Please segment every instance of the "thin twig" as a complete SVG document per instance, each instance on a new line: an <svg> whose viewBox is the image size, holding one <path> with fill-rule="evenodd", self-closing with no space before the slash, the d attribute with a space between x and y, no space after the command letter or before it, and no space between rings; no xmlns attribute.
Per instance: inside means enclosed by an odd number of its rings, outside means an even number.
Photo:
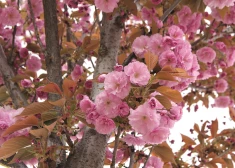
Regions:
<svg viewBox="0 0 235 168"><path fill-rule="evenodd" d="M96 8L95 9L95 15L100 31L101 29L101 25L99 20L99 16Z"/></svg>
<svg viewBox="0 0 235 168"><path fill-rule="evenodd" d="M115 144L113 152L112 162L110 166L110 168L115 168L116 158L116 154L119 142L119 138L121 133L121 129L119 125L117 132L117 134L115 136Z"/></svg>
<svg viewBox="0 0 235 168"><path fill-rule="evenodd" d="M181 1L182 0L175 0L171 6L169 7L171 8L169 8L165 11L163 15L160 19L163 23L166 19L175 8Z"/></svg>
<svg viewBox="0 0 235 168"><path fill-rule="evenodd" d="M32 7L31 0L28 0L29 9L32 23L33 23L35 34L35 35L37 39L37 41L42 51L45 55L47 55L46 52L46 51L40 38L39 33L35 20L35 18Z"/></svg>
<svg viewBox="0 0 235 168"><path fill-rule="evenodd" d="M129 167L127 168L133 168L134 164L134 160L135 150L134 146L132 145L130 149L130 160Z"/></svg>
<svg viewBox="0 0 235 168"><path fill-rule="evenodd" d="M145 168L149 158L150 158L150 156L154 146L152 146L148 155L145 162L143 167L141 168Z"/></svg>

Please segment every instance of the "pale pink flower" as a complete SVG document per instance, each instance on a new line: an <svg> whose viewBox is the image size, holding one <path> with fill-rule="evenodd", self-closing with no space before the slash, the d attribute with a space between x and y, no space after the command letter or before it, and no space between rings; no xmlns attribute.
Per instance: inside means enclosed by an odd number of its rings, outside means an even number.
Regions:
<svg viewBox="0 0 235 168"><path fill-rule="evenodd" d="M214 43L215 47L223 52L227 51L226 50L226 45L222 42L219 41Z"/></svg>
<svg viewBox="0 0 235 168"><path fill-rule="evenodd" d="M159 158L154 156L151 156L148 160L146 164L146 168L163 168L164 162L161 162L163 161Z"/></svg>
<svg viewBox="0 0 235 168"><path fill-rule="evenodd" d="M158 56L164 51L170 48L169 46L164 44L163 41L163 37L159 34L155 34L151 36L149 41L148 42L148 49L153 53Z"/></svg>
<svg viewBox="0 0 235 168"><path fill-rule="evenodd" d="M170 109L169 114L170 115L168 115L170 119L175 120L177 121L181 119L183 112L182 111L182 107L177 105L175 106L174 106Z"/></svg>
<svg viewBox="0 0 235 168"><path fill-rule="evenodd" d="M88 96L84 96L82 100L81 100L79 104L80 108L83 112L88 113L92 111L94 111L95 107L95 104L90 100Z"/></svg>
<svg viewBox="0 0 235 168"><path fill-rule="evenodd" d="M27 88L31 87L32 83L33 82L29 79L23 79L25 80L21 80L21 86L25 88Z"/></svg>
<svg viewBox="0 0 235 168"><path fill-rule="evenodd" d="M117 112L119 116L124 117L128 115L130 110L130 109L127 103L125 102L123 102L117 106Z"/></svg>
<svg viewBox="0 0 235 168"><path fill-rule="evenodd" d="M26 65L27 69L32 71L36 71L40 70L42 65L41 61L38 57L32 56L28 59L27 58Z"/></svg>
<svg viewBox="0 0 235 168"><path fill-rule="evenodd" d="M119 149L118 151L117 149L116 156L116 163L120 162L123 158L124 154L124 151ZM108 147L107 149L106 147L106 156L105 157L111 161L112 161L113 154Z"/></svg>
<svg viewBox="0 0 235 168"><path fill-rule="evenodd" d="M109 73L108 73L105 78L104 85L105 90L109 93L117 96L122 99L126 97L128 95L131 88L131 85L129 79L124 72L113 71Z"/></svg>
<svg viewBox="0 0 235 168"><path fill-rule="evenodd" d="M104 12L106 13L110 13L113 12L114 8L118 7L118 4L116 4L120 1L118 0L95 0L95 4L97 8L98 8Z"/></svg>
<svg viewBox="0 0 235 168"><path fill-rule="evenodd" d="M121 139L125 142L127 142L125 143L129 146L135 145L133 146L141 146L145 145L145 142L142 138L134 136L134 135L127 134L126 136Z"/></svg>
<svg viewBox="0 0 235 168"><path fill-rule="evenodd" d="M235 0L212 0L214 1L210 0L203 0L203 2L207 5L212 8L217 8L221 9L225 7L233 6L235 1Z"/></svg>
<svg viewBox="0 0 235 168"><path fill-rule="evenodd" d="M77 64L76 64L72 72L71 71L71 76L74 81L78 80L78 78L82 75L83 71L83 67Z"/></svg>
<svg viewBox="0 0 235 168"><path fill-rule="evenodd" d="M105 116L102 116L102 115L98 117L95 122L95 127L98 133L103 134L108 134L112 132L116 128L115 124L113 120Z"/></svg>
<svg viewBox="0 0 235 168"><path fill-rule="evenodd" d="M176 121L171 119L170 119L168 115L165 114L161 116L161 118L159 127L173 128L174 125Z"/></svg>
<svg viewBox="0 0 235 168"><path fill-rule="evenodd" d="M150 78L150 72L148 70L147 66L145 64L138 61L134 61L136 62L131 62L131 63L124 67L124 71L126 75L130 77L130 79L131 83L136 84L140 86L147 85Z"/></svg>
<svg viewBox="0 0 235 168"><path fill-rule="evenodd" d="M221 108L225 108L230 106L231 104L231 100L229 96L220 96L216 98L215 101L215 107Z"/></svg>
<svg viewBox="0 0 235 168"><path fill-rule="evenodd" d="M172 66L173 68L176 67L177 63L177 58L173 51L169 50L168 50L164 52L159 56L159 65L162 67L167 66L165 65Z"/></svg>
<svg viewBox="0 0 235 168"><path fill-rule="evenodd" d="M186 25L190 22L189 21L191 22L190 18L192 13L190 8L187 6L183 6L183 8L178 12L177 13L178 19L180 24Z"/></svg>
<svg viewBox="0 0 235 168"><path fill-rule="evenodd" d="M133 129L138 132L143 134L149 132L150 132L160 124L160 115L155 112L155 110L149 109L145 106L143 105L139 105L137 109L133 110L131 108L130 113L129 117L128 115L129 122Z"/></svg>
<svg viewBox="0 0 235 168"><path fill-rule="evenodd" d="M105 78L107 74L101 74L100 76L99 74L98 81L100 83L104 83L105 79Z"/></svg>
<svg viewBox="0 0 235 168"><path fill-rule="evenodd" d="M181 39L182 39L182 38L184 34L184 33L178 26L174 25L173 25L169 27L168 30L169 35L173 38L179 39L177 38Z"/></svg>
<svg viewBox="0 0 235 168"><path fill-rule="evenodd" d="M228 87L228 84L226 80L222 79L218 79L215 83L215 86L214 84L215 89L218 93L222 93L226 91Z"/></svg>
<svg viewBox="0 0 235 168"><path fill-rule="evenodd" d="M28 51L28 49L26 48L20 48L19 53L21 58L27 58L29 54Z"/></svg>
<svg viewBox="0 0 235 168"><path fill-rule="evenodd" d="M36 95L41 99L47 99L48 95L48 93L43 91L42 91L44 87L45 86L41 86L37 88L36 91Z"/></svg>
<svg viewBox="0 0 235 168"><path fill-rule="evenodd" d="M16 25L16 24L21 22L21 16L18 10L14 7L6 7L8 8L3 8L1 13L0 14L0 20L3 25L12 26Z"/></svg>
<svg viewBox="0 0 235 168"><path fill-rule="evenodd" d="M148 41L151 39L147 36L142 35L142 36L136 38L133 43L132 45L132 49L135 54L136 54L136 56L140 58L144 58L144 54L147 50L148 46L147 47Z"/></svg>
<svg viewBox="0 0 235 168"><path fill-rule="evenodd" d="M147 133L143 135L143 141L144 139L147 143L154 144L159 144L165 141L168 137L170 133L169 128L163 127L159 127L155 128L153 131L149 132L145 132Z"/></svg>
<svg viewBox="0 0 235 168"><path fill-rule="evenodd" d="M105 115L110 118L115 118L118 114L118 106L123 103L122 102L120 98L116 96L105 91L102 92L96 96L95 101L96 108L97 112L101 115Z"/></svg>
<svg viewBox="0 0 235 168"><path fill-rule="evenodd" d="M202 47L204 48L200 48L199 51L198 49L196 53L198 60L204 63L212 63L216 56L216 52L211 48L209 47Z"/></svg>

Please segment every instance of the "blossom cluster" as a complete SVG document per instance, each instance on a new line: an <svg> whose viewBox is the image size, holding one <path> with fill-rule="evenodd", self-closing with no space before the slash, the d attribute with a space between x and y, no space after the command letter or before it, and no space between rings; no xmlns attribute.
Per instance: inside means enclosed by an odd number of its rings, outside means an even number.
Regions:
<svg viewBox="0 0 235 168"><path fill-rule="evenodd" d="M166 81L161 81L160 84L172 87L178 90L182 90L186 88L189 84L195 81L198 74L199 66L196 55L192 53L191 45L188 41L184 39L184 33L180 27L174 25L168 28L168 34L170 35L163 36L159 34L155 34L149 37L147 36L141 36L135 39L132 46L132 49L139 58L143 58L145 53L149 51L159 57L158 65L162 68L165 66L170 66L173 68L181 68L185 70L191 78L185 79L177 78L178 82Z"/></svg>

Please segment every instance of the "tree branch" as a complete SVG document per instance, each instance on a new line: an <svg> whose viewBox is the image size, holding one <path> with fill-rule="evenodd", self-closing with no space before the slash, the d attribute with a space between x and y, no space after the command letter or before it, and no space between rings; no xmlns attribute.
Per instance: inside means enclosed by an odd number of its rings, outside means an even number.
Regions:
<svg viewBox="0 0 235 168"><path fill-rule="evenodd" d="M163 15L160 19L163 23L166 19L175 8L181 1L182 0L175 0L171 6L171 7L166 10Z"/></svg>
<svg viewBox="0 0 235 168"><path fill-rule="evenodd" d="M14 108L18 108L24 106L26 106L28 103L25 97L21 91L20 88L17 83L16 83L11 80L15 75L13 69L8 65L6 57L3 49L1 45L0 46L0 71L3 77L5 85L8 91L8 93L12 99L12 100L14 107Z"/></svg>
<svg viewBox="0 0 235 168"><path fill-rule="evenodd" d="M153 149L153 146L152 146L148 155L145 162L143 167L141 168L145 168L149 158L150 158L151 153Z"/></svg>
<svg viewBox="0 0 235 168"><path fill-rule="evenodd" d="M133 168L134 164L134 160L135 150L134 146L131 146L130 149L130 160L129 167L127 168Z"/></svg>
<svg viewBox="0 0 235 168"><path fill-rule="evenodd" d="M112 161L110 167L111 168L115 168L116 158L116 154L119 142L119 138L121 133L121 129L119 125L117 132L117 134L115 136L115 144L113 152Z"/></svg>

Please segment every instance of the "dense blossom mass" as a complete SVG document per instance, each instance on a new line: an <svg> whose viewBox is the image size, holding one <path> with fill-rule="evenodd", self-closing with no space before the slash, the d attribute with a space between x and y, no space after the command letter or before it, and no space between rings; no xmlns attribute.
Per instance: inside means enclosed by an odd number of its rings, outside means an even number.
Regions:
<svg viewBox="0 0 235 168"><path fill-rule="evenodd" d="M129 166L137 168L194 167L217 167L218 163L225 167L232 167L235 160L234 149L235 140L234 129L227 129L219 133L218 120L208 121L187 129L192 133L198 134L195 139L182 135L183 146L177 152L173 153L168 143L175 143L169 137L174 126L183 116L183 109L198 111L201 107L197 104L199 103L208 108L228 108L230 116L235 122L234 90L235 86L235 30L235 0L186 0L182 1L164 0L58 0L51 1L33 0L22 1L17 0L0 1L0 147L0 160L9 167L12 163L36 167L74 167L70 165L76 163L75 167L83 165L84 160L90 166L93 159L96 165L108 165L112 168ZM184 160L185 155L194 157L189 161ZM89 161L88 156L94 157ZM83 160L77 162L77 158Z"/></svg>

